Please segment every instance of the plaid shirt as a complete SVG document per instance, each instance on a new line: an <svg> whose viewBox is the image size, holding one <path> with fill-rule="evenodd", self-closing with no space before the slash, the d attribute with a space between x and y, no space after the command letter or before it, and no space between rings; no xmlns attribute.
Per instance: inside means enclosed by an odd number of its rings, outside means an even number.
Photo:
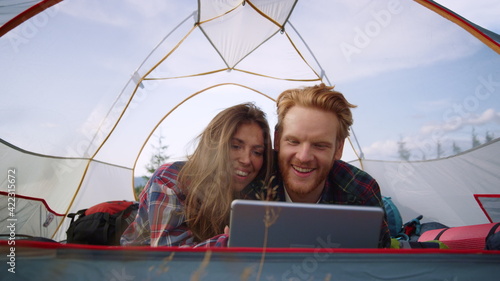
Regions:
<svg viewBox="0 0 500 281"><path fill-rule="evenodd" d="M367 173L345 162L338 160L334 164L328 175L328 177L318 203L325 204L335 204L358 205L377 206L384 207L378 183ZM282 201L286 201L285 191L281 177L278 173L271 183L271 187L275 187L275 200ZM391 242L387 219L384 218L382 225L379 242L379 248L389 248Z"/></svg>
<svg viewBox="0 0 500 281"><path fill-rule="evenodd" d="M180 188L177 181L179 171L186 162L176 162L163 165L155 171L151 178L146 185L140 196L138 213L134 221L129 226L122 235L121 240L121 245L150 245L154 247L161 246L171 246L218 247L227 245L227 235L222 234L200 243L195 243L193 235L185 222L184 203L186 196Z"/></svg>
<svg viewBox="0 0 500 281"><path fill-rule="evenodd" d="M178 173L184 164L183 162L162 165L153 175L141 194L138 213L134 222L126 229L121 238L121 245L181 246L208 247L227 247L228 235L221 234L200 243L195 243L194 238L185 221L184 210L185 195L178 186L177 179ZM343 161L336 161L330 172L322 194L319 203L330 204L339 204L383 206L380 193L380 189L376 181L365 172ZM245 189L246 199L265 199L265 190L261 184L254 183ZM278 173L270 186L277 186L275 200L286 201L283 183ZM384 219L379 243L379 247L390 247L390 236L387 221Z"/></svg>

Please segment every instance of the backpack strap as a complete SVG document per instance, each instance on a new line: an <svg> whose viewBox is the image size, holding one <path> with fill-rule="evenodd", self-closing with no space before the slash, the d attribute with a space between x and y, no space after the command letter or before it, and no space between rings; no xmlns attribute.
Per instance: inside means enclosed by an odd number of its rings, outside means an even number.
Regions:
<svg viewBox="0 0 500 281"><path fill-rule="evenodd" d="M433 248L440 248L440 244L436 242L420 242L406 241L402 241L400 242L402 246L401 248L409 248L413 249L418 248L422 249Z"/></svg>
<svg viewBox="0 0 500 281"><path fill-rule="evenodd" d="M81 217L81 216L85 216L85 213L87 209L82 209L80 210L75 213L70 213L66 215L68 216L66 217L71 218L70 225L74 222L76 216Z"/></svg>
<svg viewBox="0 0 500 281"><path fill-rule="evenodd" d="M102 241L107 241L108 239L108 232L110 224L110 214L108 213L103 213L103 219L105 220L105 224L103 228L102 235Z"/></svg>
<svg viewBox="0 0 500 281"><path fill-rule="evenodd" d="M450 228L445 228L441 231L440 231L434 239L435 240L439 240L439 239L445 231L446 231Z"/></svg>
<svg viewBox="0 0 500 281"><path fill-rule="evenodd" d="M78 216L78 218L85 216L85 211L88 209L81 209L75 213L71 213L67 214L67 217L71 219L69 227L67 230L66 235L67 233L67 237L73 237L74 235L74 228L72 227L76 217Z"/></svg>
<svg viewBox="0 0 500 281"><path fill-rule="evenodd" d="M116 219L115 241L119 244L120 239L122 234L125 230L125 229L130 223L126 221L130 215L133 211L138 209L138 204L136 203L132 203L134 204L129 205L126 209L120 212ZM122 223L125 222L125 224Z"/></svg>
<svg viewBox="0 0 500 281"><path fill-rule="evenodd" d="M487 243L488 239L493 235L494 235L497 229L500 225L500 223L498 223L494 225L490 230L488 234L485 239L485 243Z"/></svg>

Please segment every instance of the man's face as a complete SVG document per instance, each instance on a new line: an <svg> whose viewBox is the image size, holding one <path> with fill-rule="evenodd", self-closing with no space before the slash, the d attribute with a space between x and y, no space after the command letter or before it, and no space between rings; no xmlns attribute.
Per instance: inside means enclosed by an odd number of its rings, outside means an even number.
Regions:
<svg viewBox="0 0 500 281"><path fill-rule="evenodd" d="M339 160L342 155L344 140L338 140L337 135L339 124L337 116L332 113L316 109L297 106L293 106L285 116L282 122L283 129L280 135L275 138L275 148L278 152L278 159L279 167L287 191L291 198L295 202L308 202L313 203L317 202L325 184L326 178L335 160Z"/></svg>

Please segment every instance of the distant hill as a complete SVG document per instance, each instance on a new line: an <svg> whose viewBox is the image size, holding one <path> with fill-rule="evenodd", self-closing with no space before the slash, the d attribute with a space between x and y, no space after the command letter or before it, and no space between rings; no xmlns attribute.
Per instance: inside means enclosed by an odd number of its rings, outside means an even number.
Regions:
<svg viewBox="0 0 500 281"><path fill-rule="evenodd" d="M148 182L142 177L134 177L134 187L143 186Z"/></svg>

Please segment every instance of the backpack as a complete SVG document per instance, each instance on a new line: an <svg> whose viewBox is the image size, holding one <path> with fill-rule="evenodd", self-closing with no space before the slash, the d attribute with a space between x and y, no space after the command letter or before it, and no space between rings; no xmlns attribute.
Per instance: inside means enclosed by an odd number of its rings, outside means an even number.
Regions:
<svg viewBox="0 0 500 281"><path fill-rule="evenodd" d="M420 220L424 217L420 215L413 219L403 224L402 217L397 207L392 200L391 197L387 197L383 196L382 199L384 206L391 238L395 238L398 240L402 240L409 241L411 236L419 236L421 232L421 225Z"/></svg>
<svg viewBox="0 0 500 281"><path fill-rule="evenodd" d="M67 215L71 220L70 225L66 232L67 236L67 243L98 245L120 245L120 238L122 234L131 222L134 221L138 210L138 203L130 201L110 201L99 204L87 209L82 209L75 213L71 213Z"/></svg>
<svg viewBox="0 0 500 281"><path fill-rule="evenodd" d="M403 223L401 215L397 207L391 199L391 197L389 197L383 196L382 199L384 207L386 213L387 221L390 233L391 238L395 238L399 236L402 231L403 225Z"/></svg>

